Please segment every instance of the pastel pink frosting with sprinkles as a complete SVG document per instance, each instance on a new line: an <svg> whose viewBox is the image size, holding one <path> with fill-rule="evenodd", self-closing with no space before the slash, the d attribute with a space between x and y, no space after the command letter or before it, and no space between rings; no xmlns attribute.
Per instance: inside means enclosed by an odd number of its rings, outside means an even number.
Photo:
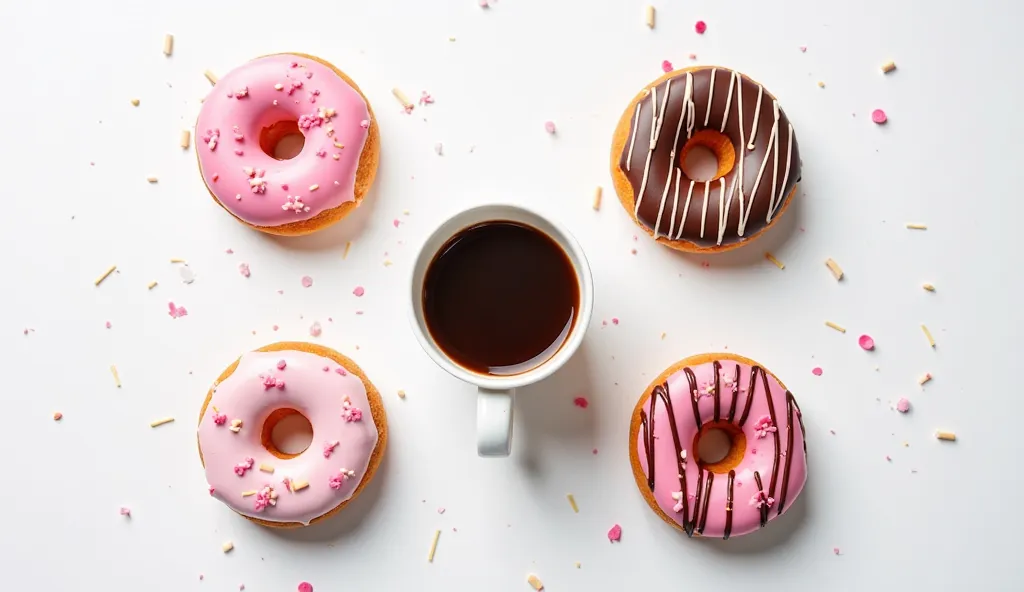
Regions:
<svg viewBox="0 0 1024 592"><path fill-rule="evenodd" d="M214 393L198 428L199 442L212 495L243 515L274 522L298 522L306 524L349 499L364 476L378 439L377 428L371 418L347 421L341 416L345 410L350 417L370 412L369 402L363 382L355 375L345 372L335 361L306 352L288 350L273 352L251 352L243 355L232 375L214 387ZM260 439L262 426L271 413L281 408L292 408L303 414L312 424L314 445L290 460L278 458L264 448ZM216 419L221 413L242 421L242 429L236 434L217 424ZM276 503L271 504L264 494L262 505L255 495L243 497L242 492L262 492L268 487L276 491ZM335 489L328 483L343 470L354 472ZM293 493L282 481L286 479L294 482L307 481L309 486ZM287 389L264 388L268 378L276 384L287 381ZM273 466L274 474L255 469L261 465ZM328 454L326 442L333 445ZM336 371L323 372L324 366Z"/></svg>
<svg viewBox="0 0 1024 592"><path fill-rule="evenodd" d="M324 211L354 200L355 179L359 158L368 136L368 127L361 124L370 118L368 106L356 90L325 65L303 57L285 54L257 58L235 69L220 79L203 104L196 126L196 144L201 172L207 185L223 206L240 219L253 225L271 227L309 219ZM305 141L300 153L290 160L278 160L263 152L259 144L261 130L282 121L298 122ZM322 151L340 154L338 160L316 157ZM345 147L336 149L335 142Z"/></svg>

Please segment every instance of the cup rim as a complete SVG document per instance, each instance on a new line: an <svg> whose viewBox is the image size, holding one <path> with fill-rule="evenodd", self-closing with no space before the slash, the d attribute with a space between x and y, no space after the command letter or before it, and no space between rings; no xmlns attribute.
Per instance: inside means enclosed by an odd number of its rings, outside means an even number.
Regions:
<svg viewBox="0 0 1024 592"><path fill-rule="evenodd" d="M488 203L457 211L440 222L421 242L408 277L409 297L409 319L414 334L421 348L437 365L456 378L482 389L497 390L510 390L536 383L550 376L563 366L576 352L582 343L591 320L593 309L593 280L590 266L583 249L573 235L560 223L528 207L513 203ZM508 376L493 376L476 373L454 362L436 343L427 330L422 307L422 284L419 291L415 291L417 280L425 276L428 267L436 254L436 250L428 253L427 245L434 242L441 230L458 218L466 216L468 221L443 239L441 246L453 236L468 227L489 221L498 221L504 219L499 215L489 215L484 212L503 210L516 210L543 221L555 231L555 235L528 222L513 220L517 222L527 224L548 236L566 252L579 282L580 297L579 306L573 328L568 337L556 353L538 367L522 373Z"/></svg>

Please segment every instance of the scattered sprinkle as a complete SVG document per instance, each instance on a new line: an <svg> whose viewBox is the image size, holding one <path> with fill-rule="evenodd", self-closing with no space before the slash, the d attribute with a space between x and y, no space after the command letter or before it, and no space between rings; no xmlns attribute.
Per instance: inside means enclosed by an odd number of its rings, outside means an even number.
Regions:
<svg viewBox="0 0 1024 592"><path fill-rule="evenodd" d="M610 542L618 542L621 540L622 530L621 526L618 524L614 524L608 532L607 536Z"/></svg>
<svg viewBox="0 0 1024 592"><path fill-rule="evenodd" d="M313 592L313 587L310 583L306 582L301 582L298 586L298 592Z"/></svg>
<svg viewBox="0 0 1024 592"><path fill-rule="evenodd" d="M826 86L824 82L819 80L816 85L820 88L825 88L825 86Z"/></svg>
<svg viewBox="0 0 1024 592"><path fill-rule="evenodd" d="M180 307L176 306L173 302L169 302L168 307L169 311L168 314L174 319L182 317L187 316L188 312L184 307Z"/></svg>
<svg viewBox="0 0 1024 592"><path fill-rule="evenodd" d="M94 281L94 285L98 286L109 276L116 270L116 265L111 265L105 272Z"/></svg>
<svg viewBox="0 0 1024 592"><path fill-rule="evenodd" d="M365 289L361 286L357 286L353 291L352 293L357 297L362 297L365 293Z"/></svg>
<svg viewBox="0 0 1024 592"><path fill-rule="evenodd" d="M191 138L191 134L190 130L182 130L180 134L179 146L183 149L188 149L190 146Z"/></svg>
<svg viewBox="0 0 1024 592"><path fill-rule="evenodd" d="M910 402L905 398L900 398L897 403L896 406L897 411L901 413L907 413L910 409Z"/></svg>
<svg viewBox="0 0 1024 592"><path fill-rule="evenodd" d="M322 333L322 326L318 321L314 321L314 323L310 326L309 330L309 334L314 337L319 337Z"/></svg>
<svg viewBox="0 0 1024 592"><path fill-rule="evenodd" d="M649 29L655 29L656 11L654 6L648 5L645 9L645 22Z"/></svg>
<svg viewBox="0 0 1024 592"><path fill-rule="evenodd" d="M231 541L227 541L222 544L222 552L227 553L233 550L234 546L232 542Z"/></svg>
<svg viewBox="0 0 1024 592"><path fill-rule="evenodd" d="M549 120L544 123L544 128L547 133L552 134L556 134L556 127L554 122Z"/></svg>
<svg viewBox="0 0 1024 592"><path fill-rule="evenodd" d="M769 252L765 252L765 258L777 266L781 270L785 268L785 265L772 254Z"/></svg>
<svg viewBox="0 0 1024 592"><path fill-rule="evenodd" d="M216 85L218 81L218 77L210 70L208 69L204 71L204 75L211 84L212 85Z"/></svg>
<svg viewBox="0 0 1024 592"><path fill-rule="evenodd" d="M169 423L176 421L173 417L166 417L154 421L150 423L151 428L153 428Z"/></svg>
<svg viewBox="0 0 1024 592"><path fill-rule="evenodd" d="M936 343L931 333L926 325L922 324L921 328L928 341L930 347L934 348L936 347Z"/></svg>
<svg viewBox="0 0 1024 592"><path fill-rule="evenodd" d="M158 282L154 280L147 284L147 289L151 290L158 285Z"/></svg>
<svg viewBox="0 0 1024 592"><path fill-rule="evenodd" d="M419 105L427 105L432 104L435 102L432 96L426 91L422 91L419 100Z"/></svg>
<svg viewBox="0 0 1024 592"><path fill-rule="evenodd" d="M117 388L121 388L121 383L116 365L111 365L110 370L112 374Z"/></svg>
<svg viewBox="0 0 1024 592"><path fill-rule="evenodd" d="M906 229L921 230L927 230L927 225L918 223L910 223L906 224Z"/></svg>
<svg viewBox="0 0 1024 592"><path fill-rule="evenodd" d="M352 241L347 241L345 247L345 249L343 253L343 259L346 259L348 255L352 245Z"/></svg>
<svg viewBox="0 0 1024 592"><path fill-rule="evenodd" d="M659 339L664 340L667 334L666 332L662 332Z"/></svg>
<svg viewBox="0 0 1024 592"><path fill-rule="evenodd" d="M172 55L173 51L174 39L173 35L168 33L164 35L163 50L163 54L168 57Z"/></svg>
<svg viewBox="0 0 1024 592"><path fill-rule="evenodd" d="M957 438L955 432L945 431L937 431L936 436L939 440L948 441L956 441Z"/></svg>
<svg viewBox="0 0 1024 592"><path fill-rule="evenodd" d="M695 31L699 34L703 34L707 31L707 26L705 22L699 19L695 24Z"/></svg>
<svg viewBox="0 0 1024 592"><path fill-rule="evenodd" d="M600 210L603 193L603 189L601 186L597 186L594 191L592 205L593 210L598 211Z"/></svg>
<svg viewBox="0 0 1024 592"><path fill-rule="evenodd" d="M589 401L584 396L580 396L575 398L573 402L576 406L584 409L588 407Z"/></svg>
<svg viewBox="0 0 1024 592"><path fill-rule="evenodd" d="M933 376L929 373L925 373L925 374L921 376L918 380L919 385L923 385L928 382L932 380Z"/></svg>
<svg viewBox="0 0 1024 592"><path fill-rule="evenodd" d="M105 328L110 329L112 326L111 320L110 322L109 320L105 322Z"/></svg>
<svg viewBox="0 0 1024 592"><path fill-rule="evenodd" d="M52 417L54 421L59 421L63 418L63 414L62 413L58 411L59 412L54 412Z"/></svg>
<svg viewBox="0 0 1024 592"><path fill-rule="evenodd" d="M935 286L929 283L926 283L922 285L923 289L930 292L935 292L936 290Z"/></svg>
<svg viewBox="0 0 1024 592"><path fill-rule="evenodd" d="M834 554L836 555L840 555L840 550L838 547L834 547L833 550Z"/></svg>
<svg viewBox="0 0 1024 592"><path fill-rule="evenodd" d="M858 342L859 346L866 351L870 351L874 349L875 345L873 338L866 334L859 336Z"/></svg>
<svg viewBox="0 0 1024 592"><path fill-rule="evenodd" d="M259 471L269 473L273 474L275 470L273 466L261 463L259 466Z"/></svg>
<svg viewBox="0 0 1024 592"><path fill-rule="evenodd" d="M403 390L399 390L398 389L397 394L399 398L404 400L406 397L406 392Z"/></svg>
<svg viewBox="0 0 1024 592"><path fill-rule="evenodd" d="M433 536L432 542L429 550L428 557L428 562L432 563L435 555L436 549L441 532L440 530L436 530Z"/></svg>
<svg viewBox="0 0 1024 592"><path fill-rule="evenodd" d="M818 367L816 367L812 369L812 374L815 376L821 376L823 372L822 368Z"/></svg>
<svg viewBox="0 0 1024 592"><path fill-rule="evenodd" d="M169 262L173 264L180 263L186 263L186 260L182 258L178 258L174 257L176 258L170 258Z"/></svg>
<svg viewBox="0 0 1024 592"><path fill-rule="evenodd" d="M566 496L574 513L579 513L579 510L573 494L572 495L571 493Z"/></svg>
<svg viewBox="0 0 1024 592"><path fill-rule="evenodd" d="M842 333L846 333L846 329L843 327L835 323L830 321L825 321L825 325L833 329Z"/></svg>
<svg viewBox="0 0 1024 592"><path fill-rule="evenodd" d="M663 71L663 72L667 73L673 71L673 67L672 63L668 60L663 60L661 67Z"/></svg>
<svg viewBox="0 0 1024 592"><path fill-rule="evenodd" d="M130 518L131 516L131 512L130 508L126 507L120 507L119 510L119 514L126 517Z"/></svg>
<svg viewBox="0 0 1024 592"><path fill-rule="evenodd" d="M896 66L895 62L890 60L882 65L881 68L882 73L889 73L895 70Z"/></svg>
<svg viewBox="0 0 1024 592"><path fill-rule="evenodd" d="M799 46L799 50L804 53L806 53L807 49L807 46L805 45L801 45L803 46Z"/></svg>
<svg viewBox="0 0 1024 592"><path fill-rule="evenodd" d="M536 575L530 574L527 579L528 584L536 591L539 592L544 590L544 586L540 579Z"/></svg>
<svg viewBox="0 0 1024 592"><path fill-rule="evenodd" d="M302 480L298 481L293 481L291 484L291 489L294 493L302 490L308 487L309 485L308 481Z"/></svg>
<svg viewBox="0 0 1024 592"><path fill-rule="evenodd" d="M392 89L392 93L395 97L402 105L406 112L407 113L411 113L415 107L415 106L401 90L396 87Z"/></svg>
<svg viewBox="0 0 1024 592"><path fill-rule="evenodd" d="M131 104L136 107L140 105L140 100L136 98L134 98L130 100Z"/></svg>
<svg viewBox="0 0 1024 592"><path fill-rule="evenodd" d="M238 269L240 274L244 277L248 278L251 274L250 269L248 264L243 262L239 264Z"/></svg>
<svg viewBox="0 0 1024 592"><path fill-rule="evenodd" d="M844 277L844 272L836 262L832 259L828 258L825 263L837 281L840 280Z"/></svg>
<svg viewBox="0 0 1024 592"><path fill-rule="evenodd" d="M887 123L887 116L885 112L881 109L874 109L871 114L871 118L874 123L881 125Z"/></svg>
<svg viewBox="0 0 1024 592"><path fill-rule="evenodd" d="M437 509L437 513L441 515L443 515L445 512L447 510L443 507L438 507Z"/></svg>
<svg viewBox="0 0 1024 592"><path fill-rule="evenodd" d="M611 320L612 324L614 325L618 325L620 321L619 320L617 317L613 317Z"/></svg>
<svg viewBox="0 0 1024 592"><path fill-rule="evenodd" d="M313 282L313 281L311 277L307 275L308 276L303 276L301 279L301 283L304 288L308 288L312 286Z"/></svg>

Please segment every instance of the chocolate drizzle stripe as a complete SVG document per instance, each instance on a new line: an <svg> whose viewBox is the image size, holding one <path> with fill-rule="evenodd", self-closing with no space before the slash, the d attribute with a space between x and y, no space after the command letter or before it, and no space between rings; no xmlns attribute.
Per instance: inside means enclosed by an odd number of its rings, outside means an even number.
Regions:
<svg viewBox="0 0 1024 592"><path fill-rule="evenodd" d="M766 502L759 507L760 519L760 527L764 527L767 523L768 515L768 507ZM764 491L762 481L759 472L755 471L754 474L755 481L758 488L758 492L760 493Z"/></svg>
<svg viewBox="0 0 1024 592"><path fill-rule="evenodd" d="M688 382L690 399L696 426L698 430L702 427L702 422L699 411L698 405L699 391L698 391L696 378L692 370L688 367L684 368L684 373Z"/></svg>
<svg viewBox="0 0 1024 592"><path fill-rule="evenodd" d="M636 198L634 216L638 213L644 194L649 179L651 158L657 145L664 119L665 112L670 95L671 79L666 81L666 88L661 115L658 115L657 106L657 86L653 87L651 93L652 117L649 148L646 160L643 179L639 193Z"/></svg>
<svg viewBox="0 0 1024 592"><path fill-rule="evenodd" d="M756 388L757 375L764 372L760 367L755 365L751 367L751 371L750 378L747 390L747 398L741 415L738 424L741 428L744 425L749 413Z"/></svg>
<svg viewBox="0 0 1024 592"><path fill-rule="evenodd" d="M773 399L770 395L769 387L767 379L767 374L762 370L761 374L763 384L766 394L766 401L768 405L769 413L769 417L773 426L776 426L776 430L772 432L775 450L773 461L771 481L770 481L768 497L774 497L775 495L779 466L779 462L781 459L781 450L780 448L781 436L777 428L778 424L775 411Z"/></svg>
<svg viewBox="0 0 1024 592"><path fill-rule="evenodd" d="M714 399L714 421L718 422L720 418L720 380L721 366L717 360L713 361L714 383L714 389L713 393Z"/></svg>
<svg viewBox="0 0 1024 592"><path fill-rule="evenodd" d="M777 515L781 515L785 505L789 482L792 454L791 452L793 444L793 406L795 400L791 392L786 391L787 411L787 440L786 457L784 467Z"/></svg>
<svg viewBox="0 0 1024 592"><path fill-rule="evenodd" d="M708 516L708 511L712 489L715 474L709 471L707 479L707 487L703 504L702 506L700 524L697 530L698 534L703 534L706 524Z"/></svg>
<svg viewBox="0 0 1024 592"><path fill-rule="evenodd" d="M701 496L703 489L703 481L704 471L698 465L698 478L694 501L695 507L694 506L695 511L691 528L693 528L697 523L699 518L701 503ZM683 496L687 496L687 492L683 491Z"/></svg>
<svg viewBox="0 0 1024 592"><path fill-rule="evenodd" d="M645 453L648 467L648 487L653 493L655 486L655 476L654 419L657 400L661 398L665 405L669 420L669 424L674 446L676 451L675 458L681 493L680 503L682 504L683 526L688 535L692 536L693 526L689 521L689 508L688 504L685 465L682 458L682 447L679 439L678 430L667 381L660 385L656 386L653 390L650 397L650 413L646 415L641 408L641 425L643 429Z"/></svg>
<svg viewBox="0 0 1024 592"><path fill-rule="evenodd" d="M686 85L683 98L683 110L678 120L676 131L670 154L669 160L672 164L676 162L676 151L679 144L679 138L686 113L689 109L688 105L692 91L692 75L687 73ZM660 204L655 226L653 238L657 239L659 235L659 229L668 193L671 187L673 168L669 167L668 175ZM692 130L692 125L687 127ZM690 134L688 130L688 138Z"/></svg>
<svg viewBox="0 0 1024 592"><path fill-rule="evenodd" d="M731 533L734 501L734 490L735 470L730 470L728 474L726 507L725 509L726 513L723 539L727 541Z"/></svg>
<svg viewBox="0 0 1024 592"><path fill-rule="evenodd" d="M738 362L735 368L735 373L732 388L732 399L729 410L728 421L732 422L734 420L739 388L739 374L740 370Z"/></svg>

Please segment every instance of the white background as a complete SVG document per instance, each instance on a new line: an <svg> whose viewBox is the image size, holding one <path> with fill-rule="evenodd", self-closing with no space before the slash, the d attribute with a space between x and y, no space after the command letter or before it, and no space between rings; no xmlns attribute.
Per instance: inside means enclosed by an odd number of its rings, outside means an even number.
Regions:
<svg viewBox="0 0 1024 592"><path fill-rule="evenodd" d="M305 579L319 592L356 590L521 591L535 572L550 590L1020 590L1022 380L1020 374L1021 146L1021 6L997 0L980 2L699 0L659 3L657 29L643 26L643 1L502 0L486 11L473 1L93 1L5 2L0 10L0 54L4 55L2 165L4 282L0 348L4 354L0 555L5 589L145 591L292 591ZM578 356L558 375L521 393L511 459L478 459L474 447L474 390L437 369L415 344L408 326L406 278L416 247L435 225L461 208L489 201L520 201L564 222L588 252L596 283L595 321ZM795 125L803 158L803 180L795 203L769 235L734 254L702 258L677 255L640 235L610 190L609 145L614 126L632 95L660 74L662 59L686 66L692 51L700 64L728 65L746 72L775 94ZM391 433L386 460L363 496L327 525L288 532L257 527L208 497L195 443L195 420L208 385L241 352L282 339L305 339L317 319L325 328L319 341L357 359L385 396ZM213 203L199 178L194 153L177 148L179 131L192 125L208 86L205 68L221 74L257 55L290 50L320 55L349 73L366 92L380 121L382 149L377 183L363 207L343 223L307 238L277 239L244 228ZM657 519L636 490L626 453L630 411L652 377L684 355L727 348L762 361L797 394L808 430L810 481L791 511L759 533L728 541L687 539ZM395 86L414 98L427 89L437 102L404 115L390 92ZM171 257L187 258L196 282L185 286ZM838 284L822 263L830 256L848 275ZM443 530L434 563L425 560L434 529ZM164 32L176 34L173 58L161 54ZM600 212L590 209L596 185L607 188ZM92 281L112 263L120 270L97 288ZM936 428L957 431L956 443L935 441ZM877 340L873 354L856 346L862 332ZM888 126L869 122L874 107L889 112ZM891 410L901 395L913 401L907 416ZM168 317L168 300L189 309L185 318ZM605 531L621 523L622 543L609 544ZM939 345L929 349L919 324L929 325ZM763 259L767 249L787 264L783 272ZM178 421L153 430L148 423L165 415ZM886 77L878 67L891 58L900 68ZM123 388L114 388L109 365L119 367ZM849 328L845 336L824 326L827 319ZM709 23L705 36L692 32L698 18ZM577 395L590 397L588 410L572 406ZM565 494L573 492L581 510L573 515ZM936 378L922 389L916 379L926 371ZM928 224L928 231L905 230L908 221ZM236 271L242 261L252 266L249 280Z"/></svg>

